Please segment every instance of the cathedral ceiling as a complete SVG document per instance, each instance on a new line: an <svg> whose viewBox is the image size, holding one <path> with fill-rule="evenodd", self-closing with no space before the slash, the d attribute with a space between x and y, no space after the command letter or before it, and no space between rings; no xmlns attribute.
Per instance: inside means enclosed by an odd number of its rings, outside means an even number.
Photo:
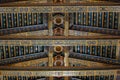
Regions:
<svg viewBox="0 0 120 80"><path fill-rule="evenodd" d="M13 67L21 67L23 66L25 70L28 67L36 67L36 66L44 68L46 66L54 66L58 65L63 67L64 66L69 66L75 69L86 69L99 68L112 69L119 68L120 62L120 12L119 3L103 2L101 0L101 3L96 1L92 3L95 6L89 6L92 1L91 2L87 1L84 1L78 2L78 0L63 0L63 2L55 0L50 2L47 1L49 0L30 0L28 1L21 1L2 4L0 6L0 54L1 52L0 59L0 66L5 66L3 69L7 68L8 69L12 68ZM56 46L61 46L59 47L63 49L61 52L54 50ZM64 71L67 68L63 68ZM107 8L108 5L112 5L108 7ZM74 68L74 67L78 67L79 68ZM102 4L105 3L104 5ZM20 7L15 7L18 6ZM49 69L51 68L46 68Z"/></svg>
<svg viewBox="0 0 120 80"><path fill-rule="evenodd" d="M86 60L90 61L99 62L103 63L108 64L120 65L119 56L119 40L86 40L63 40L65 41L60 40L56 40L52 41L48 40L36 40L32 41L28 40L22 40L22 43L20 40L14 41L13 40L3 41L1 40L0 52L1 52L0 63L1 66L4 65L10 64L17 63L30 60L40 59L47 58L50 54L51 51L53 56L57 55L54 51L56 50L54 50L57 45L61 45L61 48L64 47L64 51L60 54L63 55L63 57L66 52L67 49L69 53L68 55L68 58L74 58L80 60ZM44 45L45 46L40 46L40 45ZM54 57L50 59L52 60ZM66 47L68 46L70 46L71 47ZM66 61L66 58L62 58L65 59ZM107 46L104 45L106 44ZM72 62L71 60L70 62ZM66 46L65 45L66 43ZM9 46L6 46L7 45ZM58 49L59 51L59 48Z"/></svg>
<svg viewBox="0 0 120 80"><path fill-rule="evenodd" d="M26 7L16 8L10 7L12 8L1 7L0 20L0 36L11 34L21 33L25 32L29 32L38 31L40 30L40 34L43 33L43 35L64 35L64 31L66 35L82 36L80 35L86 36L95 35L99 35L103 34L108 35L114 35L119 36L120 34L120 30L119 32L120 26L119 28L119 8L114 11L116 11L118 11L118 12L109 12L110 7L102 7L106 10L108 10L108 12L104 12L104 10L104 9L102 9L103 11L103 12L91 12L92 11L86 12L86 10L90 10L89 7L78 7L74 6L73 9L75 9L77 10L74 10L79 12L74 12L73 10L71 14L69 11L71 10L68 10L69 14L62 13L58 10L58 13L56 13L56 9L63 9L66 8L67 10L67 7L63 7L62 6L55 9L54 5L49 7L43 7L45 8L39 7L40 8L32 7ZM78 8L83 8L83 9L80 13L77 9ZM53 13L51 14L49 14L49 10L50 12L52 8ZM94 7L96 9L98 8L101 10L101 8L101 7L97 7ZM114 10L115 6L110 8ZM25 35L29 34L29 35L33 33L26 33ZM20 11L18 14L15 10ZM63 29L67 29L68 26L68 28L67 32ZM56 21L60 19L60 23ZM7 12L7 10L10 10L10 12ZM16 13L12 13L12 9L14 12ZM32 12L32 10L35 10L35 12ZM45 12L47 13L42 13L41 11ZM73 8L71 6L69 7ZM93 7L90 7L92 9ZM39 11L41 12L36 12ZM94 11L94 9L92 10ZM27 9L27 13L26 11ZM65 11L61 11L63 12ZM50 32L51 31L53 32ZM94 34L95 33L97 34Z"/></svg>

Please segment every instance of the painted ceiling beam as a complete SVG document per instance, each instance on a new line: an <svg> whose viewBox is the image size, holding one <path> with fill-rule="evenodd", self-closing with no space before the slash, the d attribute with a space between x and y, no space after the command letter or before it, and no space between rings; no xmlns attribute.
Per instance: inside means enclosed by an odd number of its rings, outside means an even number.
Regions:
<svg viewBox="0 0 120 80"><path fill-rule="evenodd" d="M75 25L74 25L69 28L72 30L83 31L87 32L98 33L104 34L113 35L120 36L120 30L110 29L97 27L89 26Z"/></svg>
<svg viewBox="0 0 120 80"><path fill-rule="evenodd" d="M69 55L70 58L74 58L79 59L88 60L98 62L110 64L120 65L120 61L119 61L115 59L108 58L97 56L85 54L76 53L74 52L70 52Z"/></svg>
<svg viewBox="0 0 120 80"><path fill-rule="evenodd" d="M38 53L30 54L27 55L19 56L5 59L1 60L0 61L0 66L11 64L25 61L36 59L44 58L48 57L47 52L42 52Z"/></svg>
<svg viewBox="0 0 120 80"><path fill-rule="evenodd" d="M109 39L120 39L120 36L113 36L109 35L97 36L44 36L36 35L32 36L20 35L14 35L16 36L12 35L3 35L5 36L0 36L0 40L14 40L12 39L17 40L42 40L40 39L45 40L77 40L75 39L80 40L88 40L86 39L91 40L96 40L101 39L102 40L107 39L111 40Z"/></svg>
<svg viewBox="0 0 120 80"><path fill-rule="evenodd" d="M9 3L9 2L13 2L13 0L12 0L8 2L6 4L4 0L4 4L1 4L0 7L5 7L6 6L10 7L14 6L18 6L18 5L22 7L23 6L119 6L120 4L119 2L113 1L115 2L107 1L100 1L102 2L97 1L93 2L95 1L89 1L85 2L87 1L82 1L75 3L70 3L68 2L60 4L62 3L53 3L49 2L45 3L40 3L39 1L36 3L33 2L32 4L32 1L27 2L27 4L25 3L18 2L17 4L15 3ZM19 1L28 1L26 0L18 0ZM14 0L15 2L16 0ZM34 3L34 4L33 5L33 3Z"/></svg>
<svg viewBox="0 0 120 80"><path fill-rule="evenodd" d="M0 36L10 34L12 34L24 32L36 31L40 30L44 30L48 29L48 27L44 25L33 25L31 26L26 26L13 28L4 29L0 29Z"/></svg>
<svg viewBox="0 0 120 80"><path fill-rule="evenodd" d="M69 57L72 58L78 59L87 60L98 62L109 64L118 65L120 65L120 61L114 59L101 57L97 56L90 55L77 53L71 52L70 51ZM25 61L30 60L42 58L48 57L47 53L45 52L40 52L42 53L38 53L26 55L22 56L14 57L6 59L1 60L0 62L0 66L11 64Z"/></svg>
<svg viewBox="0 0 120 80"><path fill-rule="evenodd" d="M98 33L111 35L120 36L120 30L110 29L102 28L98 27L86 26L76 25L71 26L69 29L72 30L82 31L89 32ZM41 30L46 30L49 28L47 26L43 24L44 25L36 25L28 26L20 27L12 28L4 29L0 29L0 36L11 34L19 33L24 32L36 31Z"/></svg>
<svg viewBox="0 0 120 80"><path fill-rule="evenodd" d="M61 67L63 66L57 67L53 66L55 67L32 67L34 66L30 67L15 67L11 66L13 67L9 66L0 66L0 70L16 70L14 71L19 70L27 71L25 70L30 71L34 70L41 71L72 71L70 70L74 71L85 70L108 70L113 69L111 70L115 69L114 70L120 69L120 66L107 66L101 67L102 66L98 67L94 66L96 67L84 67L86 66L78 67L63 67L65 66Z"/></svg>

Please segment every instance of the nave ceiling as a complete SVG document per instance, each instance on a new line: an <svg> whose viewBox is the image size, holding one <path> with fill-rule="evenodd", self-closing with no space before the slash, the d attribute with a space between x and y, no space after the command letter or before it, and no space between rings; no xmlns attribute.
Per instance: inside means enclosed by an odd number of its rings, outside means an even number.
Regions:
<svg viewBox="0 0 120 80"><path fill-rule="evenodd" d="M40 77L40 75L47 76L66 76L64 75L71 76L80 76L74 79L84 79L80 77L82 76L86 77L84 78L98 76L100 79L104 74L104 79L108 78L112 80L113 78L115 79L120 73L119 71L120 67L120 8L119 4L120 4L117 0L116 1L108 0L110 1L83 0L80 1L76 0L21 0L17 1L13 0L7 2L3 2L0 0L0 79L5 78L5 79L10 76L14 79L13 75L18 75L14 73L17 73L23 77L31 78L31 75L28 74L30 73L34 77ZM75 77L70 77L73 78Z"/></svg>

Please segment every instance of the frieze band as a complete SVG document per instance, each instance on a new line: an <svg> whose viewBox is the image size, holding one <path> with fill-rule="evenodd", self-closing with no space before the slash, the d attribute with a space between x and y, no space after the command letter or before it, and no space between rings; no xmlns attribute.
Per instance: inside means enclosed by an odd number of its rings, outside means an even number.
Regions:
<svg viewBox="0 0 120 80"><path fill-rule="evenodd" d="M0 7L0 13L34 13L38 12L43 13L48 13L63 12L67 12L65 13L69 12L67 13L74 12L112 12L110 11L115 12L120 12L120 6L40 6L36 7Z"/></svg>
<svg viewBox="0 0 120 80"><path fill-rule="evenodd" d="M117 71L115 70L101 70L103 71L95 70L87 70L89 71L85 70L83 71L0 71L1 73L1 75L8 76L85 76L85 75L89 76L93 76L98 75L96 76L101 75L112 75L116 74Z"/></svg>
<svg viewBox="0 0 120 80"><path fill-rule="evenodd" d="M119 42L119 40L115 39L117 40L0 40L0 44L1 46L8 45L17 45L15 46L19 45L23 46L22 45L28 46L26 45L40 45L53 46L58 45L67 46L71 46L75 45L73 46L78 45L90 45L88 46L96 45L94 46L99 45L117 45ZM119 44L118 46L120 46Z"/></svg>

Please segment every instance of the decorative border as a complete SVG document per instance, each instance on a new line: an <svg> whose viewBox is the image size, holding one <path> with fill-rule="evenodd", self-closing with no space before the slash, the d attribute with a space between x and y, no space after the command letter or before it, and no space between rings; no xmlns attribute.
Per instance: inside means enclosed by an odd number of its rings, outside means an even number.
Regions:
<svg viewBox="0 0 120 80"><path fill-rule="evenodd" d="M39 45L50 46L54 46L58 45L59 47L59 45L64 46L73 46L80 45L93 46L93 45L96 46L101 45L99 46L106 45L110 45L117 46L119 39L114 40L110 40L107 39L103 40L0 40L0 46L4 46L6 45L10 46L8 45L21 46L19 45L23 46L27 46L28 44L28 46L35 45ZM119 44L118 46L120 46Z"/></svg>
<svg viewBox="0 0 120 80"><path fill-rule="evenodd" d="M93 76L108 75L115 75L117 71L118 70L85 70L83 71L0 71L1 73L1 75L6 76L87 76L85 75L89 76Z"/></svg>
<svg viewBox="0 0 120 80"><path fill-rule="evenodd" d="M49 13L64 12L68 13L73 12L120 12L120 6L38 6L36 7L0 7L0 13Z"/></svg>

